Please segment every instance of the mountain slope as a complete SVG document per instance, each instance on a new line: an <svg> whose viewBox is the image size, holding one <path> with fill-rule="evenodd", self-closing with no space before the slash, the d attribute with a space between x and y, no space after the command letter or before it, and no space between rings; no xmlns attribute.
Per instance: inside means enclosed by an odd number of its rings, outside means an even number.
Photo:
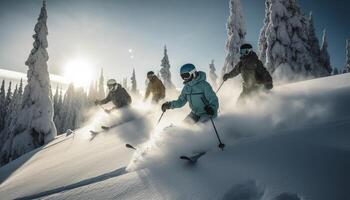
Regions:
<svg viewBox="0 0 350 200"><path fill-rule="evenodd" d="M223 152L216 148L217 142L210 123L191 127L178 123L187 112L173 111L167 112L160 126L154 129L152 127L160 112L147 115L149 108L139 109L145 105L136 105L138 118L100 135L90 142L88 130L93 127L90 125L76 131L74 139L70 136L59 138L43 149L32 152L5 166L0 169L0 180L6 180L0 184L0 195L3 199L24 198L65 199L238 199L243 196L247 199L272 199L280 195L279 199L349 199L348 188L350 177L349 166L350 147L348 130L350 129L350 111L347 106L350 101L350 75L346 74L280 86L274 89L269 95L261 94L244 107L235 107L235 99L239 93L237 88L229 87L229 82L220 95L221 111L219 119L214 120L227 147ZM191 166L177 158L181 155L201 150L208 150L207 154L200 159L197 165ZM139 149L135 152L124 147L125 142L136 144ZM91 124L95 124L105 117L100 111ZM149 133L151 138L148 142L141 144ZM170 123L176 123L175 126L166 128ZM13 172L8 178L3 175Z"/></svg>

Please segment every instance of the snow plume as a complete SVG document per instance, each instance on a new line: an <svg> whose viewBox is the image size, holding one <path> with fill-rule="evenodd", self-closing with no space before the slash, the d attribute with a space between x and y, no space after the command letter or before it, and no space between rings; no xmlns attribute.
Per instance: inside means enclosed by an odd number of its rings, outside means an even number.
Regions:
<svg viewBox="0 0 350 200"><path fill-rule="evenodd" d="M51 87L47 63L49 57L47 51L48 43L47 38L48 32L46 22L47 22L46 1L44 0L43 3L38 21L34 29L35 33L33 36L34 39L33 48L25 64L29 67L27 74L28 82L24 90L22 104L22 108L14 125L11 129L12 130L10 134L13 135L10 142L9 149L3 150L6 155L4 156L15 158L35 148L43 145L53 140L56 135L56 128L53 121L53 106L50 98L51 94Z"/></svg>
<svg viewBox="0 0 350 200"><path fill-rule="evenodd" d="M240 57L240 52L239 54L240 47L244 42L246 34L246 31L243 16L243 12L241 6L240 0L230 0L230 15L228 19L227 26L228 38L226 44L226 49L228 53L226 57L224 66L222 70L222 75L231 71L234 67L239 61Z"/></svg>
<svg viewBox="0 0 350 200"><path fill-rule="evenodd" d="M319 123L329 122L337 116L344 112L341 107L350 99L347 86L336 90L330 90L326 94L318 92L316 80L315 85L307 86L298 83L279 87L268 94L262 93L258 94L243 106L236 105L236 101L240 90L239 88L222 88L233 92L227 92L223 91L220 96L220 113L218 118L214 120L219 133L228 149L238 143L257 138L264 137L270 134L296 129L301 126L316 125ZM132 171L145 168L152 169L166 168L173 166L178 166L178 158L182 155L190 155L196 152L207 151L220 151L217 147L218 141L215 135L211 122L191 126L180 122L190 111L185 107L186 111L180 110L170 110L165 113L162 124L156 130L152 131L150 140L142 145L137 146L137 150L127 168L127 170ZM338 92L343 100L339 100L339 95L335 98L332 92ZM303 91L299 88L303 86ZM344 117L350 117L344 114ZM309 88L313 88L311 92Z"/></svg>

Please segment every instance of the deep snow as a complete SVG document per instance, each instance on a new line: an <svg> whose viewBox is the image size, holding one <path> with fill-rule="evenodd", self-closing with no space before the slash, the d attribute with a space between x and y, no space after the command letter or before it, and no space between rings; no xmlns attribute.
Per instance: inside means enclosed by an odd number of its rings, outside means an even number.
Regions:
<svg viewBox="0 0 350 200"><path fill-rule="evenodd" d="M125 123L105 133L100 134L90 142L88 130L97 128L107 116L101 111L97 112L88 126L76 131L73 140L73 135L59 137L47 146L29 153L0 169L0 199L26 198L61 199L277 199L289 200L294 199L350 199L348 190L350 177L350 138L349 134L350 124L350 110L347 105L350 100L350 74L346 74L301 82L277 87L268 95L262 94L244 107L235 107L235 100L239 94L239 85L236 80L226 83L219 95L221 105L219 118L214 120L227 147L223 153L217 149L217 142L210 123L193 127L189 127L181 123L181 119L187 114L188 109L167 112L159 127L153 128L160 114L159 110L141 103L134 106L134 112L125 111L128 115L135 116L136 120ZM196 166L191 166L178 159L179 155L209 149L207 154L201 158ZM135 153L123 146L127 142L135 145L139 148ZM125 120L116 113L112 121ZM172 122L174 126L166 128ZM142 143L150 137L149 141Z"/></svg>

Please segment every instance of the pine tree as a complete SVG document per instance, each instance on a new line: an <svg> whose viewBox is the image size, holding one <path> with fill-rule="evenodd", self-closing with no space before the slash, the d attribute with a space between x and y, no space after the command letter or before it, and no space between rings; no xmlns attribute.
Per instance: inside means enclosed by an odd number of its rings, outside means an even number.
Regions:
<svg viewBox="0 0 350 200"><path fill-rule="evenodd" d="M5 80L3 80L1 85L0 92L0 133L3 130L6 116L6 108L5 104L6 100L5 85Z"/></svg>
<svg viewBox="0 0 350 200"><path fill-rule="evenodd" d="M339 74L339 70L336 68L334 68L333 71L333 75L338 75Z"/></svg>
<svg viewBox="0 0 350 200"><path fill-rule="evenodd" d="M320 60L321 66L325 72L323 75L327 76L331 74L333 70L331 64L330 60L330 56L328 52L328 46L326 30L323 31L323 36L322 43L320 51Z"/></svg>
<svg viewBox="0 0 350 200"><path fill-rule="evenodd" d="M217 88L217 80L218 76L216 74L216 69L214 64L214 60L212 60L211 64L209 64L210 71L209 74L210 82L214 88Z"/></svg>
<svg viewBox="0 0 350 200"><path fill-rule="evenodd" d="M241 6L240 0L230 0L229 5L230 11L230 15L228 19L227 26L227 31L228 37L226 45L226 49L228 53L226 57L224 66L222 70L222 75L231 71L238 62L239 62L240 58L240 47L245 41L246 32L245 25L243 17L243 12Z"/></svg>
<svg viewBox="0 0 350 200"><path fill-rule="evenodd" d="M167 48L165 45L164 50L164 56L162 60L161 61L161 66L162 68L160 70L161 77L162 77L165 88L170 89L174 89L175 87L171 80L171 78L170 65L168 56L167 52Z"/></svg>
<svg viewBox="0 0 350 200"><path fill-rule="evenodd" d="M27 73L28 83L25 87L22 102L22 108L15 123L13 131L14 136L11 147L11 153L10 157L15 158L35 148L43 145L53 140L56 135L56 128L53 121L53 106L50 97L50 78L49 76L47 62L49 58L47 51L48 43L47 38L48 32L46 23L47 21L46 0L44 0L43 3L38 21L34 29L35 33L33 36L34 39L33 48L25 64L30 68Z"/></svg>
<svg viewBox="0 0 350 200"><path fill-rule="evenodd" d="M300 75L305 76L313 73L313 60L310 53L310 48L308 40L307 25L307 20L301 12L296 0L266 0L270 2L265 4L270 7L267 8L268 21L267 19L262 30L263 33L265 29L265 34L260 34L266 37L259 40L261 54L265 52L265 55L260 55L261 58L266 58L266 66L268 70L278 76L277 78L287 78L291 79L296 78L295 75Z"/></svg>
<svg viewBox="0 0 350 200"><path fill-rule="evenodd" d="M105 94L104 83L103 68L102 67L99 81L98 96L98 98L101 99L105 98Z"/></svg>
<svg viewBox="0 0 350 200"><path fill-rule="evenodd" d="M346 64L344 68L343 73L347 73L350 72L350 40L346 40Z"/></svg>
<svg viewBox="0 0 350 200"><path fill-rule="evenodd" d="M128 89L127 78L123 78L123 82L122 86L127 90Z"/></svg>
<svg viewBox="0 0 350 200"><path fill-rule="evenodd" d="M18 90L18 94L21 98L23 94L23 81L21 78L20 83Z"/></svg>
<svg viewBox="0 0 350 200"><path fill-rule="evenodd" d="M268 26L266 25L270 24L270 19L271 15L270 14L270 10L271 0L266 0L265 3L265 8L266 6L265 13L264 25L263 28L261 30L259 40L259 56L260 60L264 63L266 63L266 57L267 45L267 41L268 33L266 32L268 28Z"/></svg>
<svg viewBox="0 0 350 200"><path fill-rule="evenodd" d="M133 69L131 80L131 86L132 84L131 91L132 93L137 94L138 92L137 87L136 76L135 69Z"/></svg>
<svg viewBox="0 0 350 200"><path fill-rule="evenodd" d="M93 80L90 84L88 92L88 97L89 101L93 102L93 100L94 102L97 98L95 90L95 83Z"/></svg>
<svg viewBox="0 0 350 200"><path fill-rule="evenodd" d="M12 82L10 82L8 88L6 95L5 104L5 108L9 108L8 107L10 104L12 100L12 91L11 86L12 88ZM8 112L8 110L7 110L5 116Z"/></svg>
<svg viewBox="0 0 350 200"><path fill-rule="evenodd" d="M314 72L316 76L322 76L322 75L324 72L324 70L320 70L316 69L316 68L321 68L321 55L319 41L316 35L316 31L315 30L313 16L312 12L310 12L307 25L308 41L310 48L310 53L311 57L313 60L313 65L315 68L315 69L312 69Z"/></svg>

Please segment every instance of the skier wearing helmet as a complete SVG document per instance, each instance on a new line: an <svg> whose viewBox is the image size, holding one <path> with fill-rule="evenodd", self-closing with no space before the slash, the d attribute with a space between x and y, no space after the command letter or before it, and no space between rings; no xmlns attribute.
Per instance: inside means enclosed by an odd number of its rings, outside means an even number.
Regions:
<svg viewBox="0 0 350 200"><path fill-rule="evenodd" d="M218 99L215 93L210 85L206 80L206 74L201 71L197 71L193 64L186 64L181 67L180 72L181 77L184 81L184 87L180 95L177 100L169 102L164 103L161 108L164 113L168 109L181 108L188 102L191 109L191 113L186 117L185 122L190 123L204 122L208 121L212 117L216 117L219 106Z"/></svg>
<svg viewBox="0 0 350 200"><path fill-rule="evenodd" d="M271 90L273 87L273 83L272 78L270 74L266 69L263 64L259 59L256 53L252 49L252 45L248 44L243 44L240 48L241 59L231 72L227 73L223 77L224 82L230 78L233 78L240 74L241 74L243 81L243 90L238 99L237 103L244 103L245 99L260 90Z"/></svg>
<svg viewBox="0 0 350 200"><path fill-rule="evenodd" d="M148 85L146 89L144 100L148 100L147 99L150 95L150 94L154 95L152 97L152 101L153 103L157 103L161 100L165 98L165 88L161 80L155 75L153 71L151 71L147 73L147 77L149 81Z"/></svg>
<svg viewBox="0 0 350 200"><path fill-rule="evenodd" d="M106 98L102 100L96 100L95 103L97 105L106 104L111 101L112 101L115 106L113 109L116 109L124 107L130 105L132 101L130 96L126 90L119 84L114 80L116 79L111 79L107 81L107 84L109 92Z"/></svg>

